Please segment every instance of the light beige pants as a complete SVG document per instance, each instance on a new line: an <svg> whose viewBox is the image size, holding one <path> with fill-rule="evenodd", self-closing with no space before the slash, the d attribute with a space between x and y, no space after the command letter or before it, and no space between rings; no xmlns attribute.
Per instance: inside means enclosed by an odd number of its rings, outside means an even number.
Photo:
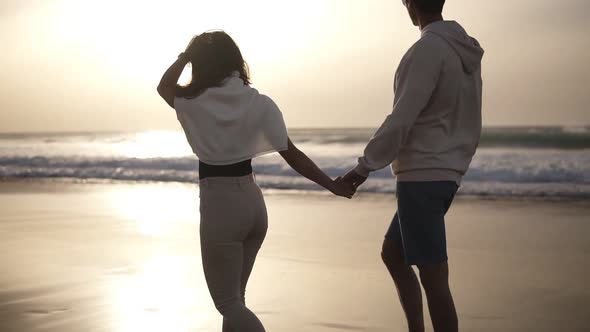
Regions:
<svg viewBox="0 0 590 332"><path fill-rule="evenodd" d="M208 287L216 307L223 316L223 332L260 332L265 330L259 319L245 305L245 288L259 250L265 237L267 229L267 211L262 193L255 181L253 175L243 177L207 178L200 181L200 235L203 267Z"/></svg>

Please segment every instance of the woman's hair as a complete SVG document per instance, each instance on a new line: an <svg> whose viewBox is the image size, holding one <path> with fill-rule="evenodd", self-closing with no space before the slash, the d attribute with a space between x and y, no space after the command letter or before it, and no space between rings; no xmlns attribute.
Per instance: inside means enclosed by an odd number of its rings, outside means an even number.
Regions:
<svg viewBox="0 0 590 332"><path fill-rule="evenodd" d="M430 14L441 14L445 3L445 0L414 0L413 2L419 10L425 13Z"/></svg>
<svg viewBox="0 0 590 332"><path fill-rule="evenodd" d="M234 72L238 72L245 86L251 84L248 67L237 45L229 35L222 31L211 31L193 37L186 50L185 54L189 60L192 70L192 75L190 83L185 86L180 86L176 93L177 97L194 98L200 95L208 88L220 86L222 82Z"/></svg>

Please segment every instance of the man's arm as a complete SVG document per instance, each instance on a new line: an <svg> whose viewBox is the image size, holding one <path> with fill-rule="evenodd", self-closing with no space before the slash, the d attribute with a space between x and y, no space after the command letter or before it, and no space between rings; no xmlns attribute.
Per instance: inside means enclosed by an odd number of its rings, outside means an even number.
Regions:
<svg viewBox="0 0 590 332"><path fill-rule="evenodd" d="M174 100L176 93L178 79L179 79L184 69L188 62L188 58L182 52L178 57L178 58L168 69L164 74L157 88L159 94L166 102L169 106L174 108Z"/></svg>
<svg viewBox="0 0 590 332"><path fill-rule="evenodd" d="M358 164L353 171L361 177L366 178L370 172L381 169L392 163L397 158L399 151L421 111L426 107L437 84L442 64L442 59L436 49L424 41L416 43L403 59L396 75L394 104L392 113L388 116L369 142L364 151L364 155L358 159Z"/></svg>

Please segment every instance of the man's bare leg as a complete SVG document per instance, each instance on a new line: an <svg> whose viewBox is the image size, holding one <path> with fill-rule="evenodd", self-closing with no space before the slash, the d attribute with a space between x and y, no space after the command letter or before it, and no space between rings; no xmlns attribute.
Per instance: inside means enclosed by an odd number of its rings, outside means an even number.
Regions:
<svg viewBox="0 0 590 332"><path fill-rule="evenodd" d="M385 238L383 245L382 254L382 258L395 284L402 307L405 313L408 324L409 332L424 332L423 308L421 291L417 276L411 266L406 265L401 244Z"/></svg>
<svg viewBox="0 0 590 332"><path fill-rule="evenodd" d="M430 265L423 265L419 266L420 276L420 280L425 291L428 307L435 332L458 332L458 320L454 303L449 285L449 272L447 262Z"/></svg>

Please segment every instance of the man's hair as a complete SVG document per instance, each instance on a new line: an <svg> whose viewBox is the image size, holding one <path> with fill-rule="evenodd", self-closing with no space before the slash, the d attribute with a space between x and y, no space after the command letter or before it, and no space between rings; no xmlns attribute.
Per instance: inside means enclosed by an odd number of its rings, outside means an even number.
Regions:
<svg viewBox="0 0 590 332"><path fill-rule="evenodd" d="M415 4L416 8L420 10L422 12L430 14L438 14L442 13L442 10L445 3L445 0L413 0L414 5Z"/></svg>

